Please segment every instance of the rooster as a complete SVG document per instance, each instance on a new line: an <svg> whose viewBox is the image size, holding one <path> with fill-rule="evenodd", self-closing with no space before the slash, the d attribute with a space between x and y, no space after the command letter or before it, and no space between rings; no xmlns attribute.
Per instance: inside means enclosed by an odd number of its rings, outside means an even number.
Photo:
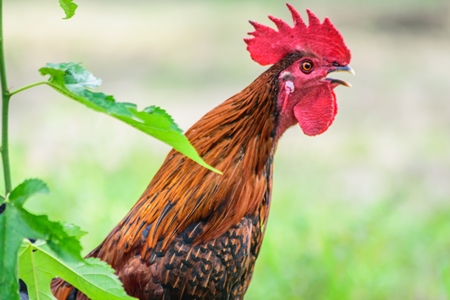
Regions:
<svg viewBox="0 0 450 300"><path fill-rule="evenodd" d="M344 71L354 73L349 66L351 55L340 34L327 17L322 23L311 11L307 11L309 25L305 24L298 12L288 4L294 23L293 28L280 19L270 16L278 30L250 21L255 29L245 41L253 60L262 65L272 65L246 88L207 113L185 133L188 138L207 163L222 171L222 175L211 172L174 150L170 151L163 164L133 208L88 257L97 257L109 263L115 270L128 294L141 299L242 299L250 284L256 259L260 251L267 223L271 200L273 160L278 141L286 130L297 123L306 135L313 136L324 132L332 123L337 112L336 96L333 89L339 85L350 86L347 82L327 77L332 72ZM52 291L58 299L86 299L85 295L61 279L55 279L52 284Z"/></svg>

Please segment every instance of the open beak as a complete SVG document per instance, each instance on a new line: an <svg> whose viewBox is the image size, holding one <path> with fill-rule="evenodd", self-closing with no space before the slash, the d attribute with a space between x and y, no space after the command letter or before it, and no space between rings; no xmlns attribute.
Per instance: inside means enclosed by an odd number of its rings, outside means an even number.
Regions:
<svg viewBox="0 0 450 300"><path fill-rule="evenodd" d="M335 72L347 72L353 75L355 75L355 73L353 69L349 66L337 66L339 67L334 67L334 68L328 71L328 74ZM338 79L326 77L326 78L323 79L329 81L332 86L342 85L347 87L351 87L351 84L345 81Z"/></svg>

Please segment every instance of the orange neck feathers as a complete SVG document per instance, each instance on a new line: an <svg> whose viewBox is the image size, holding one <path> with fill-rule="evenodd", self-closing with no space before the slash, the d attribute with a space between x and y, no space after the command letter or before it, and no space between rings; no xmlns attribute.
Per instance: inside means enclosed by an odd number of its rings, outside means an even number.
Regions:
<svg viewBox="0 0 450 300"><path fill-rule="evenodd" d="M186 135L200 154L209 164L222 171L224 175L219 175L204 168L174 150L169 153L165 161L139 200L124 219L116 227L104 243L114 243L117 249L130 250L143 242L142 257L162 239L164 249L190 225L204 221L203 231L194 239L194 243L201 243L219 236L238 223L244 216L259 213L261 222L265 223L267 219L268 207L261 210L261 203L265 193L270 192L272 161L276 146L275 134L277 133L278 112L277 108L278 80L279 73L299 57L292 54L271 67L241 92L230 98L209 112L188 130ZM109 261L114 266L115 261Z"/></svg>

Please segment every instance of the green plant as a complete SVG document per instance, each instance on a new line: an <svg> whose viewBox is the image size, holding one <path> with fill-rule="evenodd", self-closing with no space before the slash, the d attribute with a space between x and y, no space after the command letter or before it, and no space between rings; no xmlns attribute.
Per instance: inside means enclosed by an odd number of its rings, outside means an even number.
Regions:
<svg viewBox="0 0 450 300"><path fill-rule="evenodd" d="M19 278L26 282L30 299L54 299L50 289L51 279L57 276L65 279L91 298L102 299L133 299L125 293L119 280L114 274L114 270L105 263L97 259L83 259L80 254L81 248L79 239L84 233L77 226L50 221L46 215L35 215L24 209L23 205L29 198L38 193L48 193L47 185L39 179L28 179L13 189L12 184L8 148L8 118L9 102L14 95L39 85L48 85L65 96L78 102L92 109L112 116L148 134L169 145L210 170L217 171L204 162L168 113L158 107L152 106L139 111L135 104L115 101L113 96L90 90L99 86L101 81L77 63L49 63L39 70L42 75L49 76L48 80L31 84L13 91L9 91L5 69L2 20L2 1L0 0L0 75L2 94L2 113L1 117L2 127L1 149L5 186L5 195L1 196L0 219L0 299L19 299ZM74 15L77 5L70 0L58 0L68 19Z"/></svg>

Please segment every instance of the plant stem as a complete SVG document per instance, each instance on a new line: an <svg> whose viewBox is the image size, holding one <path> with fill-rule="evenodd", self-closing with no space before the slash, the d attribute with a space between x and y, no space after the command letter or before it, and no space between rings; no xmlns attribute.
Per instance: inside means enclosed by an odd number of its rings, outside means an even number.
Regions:
<svg viewBox="0 0 450 300"><path fill-rule="evenodd" d="M5 194L8 195L11 191L11 178L9 157L8 138L8 122L9 102L11 95L8 90L6 75L6 71L4 55L3 25L3 20L2 16L3 6L2 0L0 0L0 78L2 94L2 104L1 125L2 123L1 132L2 136L1 141L1 150L3 167L5 187Z"/></svg>
<svg viewBox="0 0 450 300"><path fill-rule="evenodd" d="M43 85L43 84L47 84L49 82L44 81L38 82L24 86L14 91L8 93L10 97L25 90L32 88L36 86Z"/></svg>

